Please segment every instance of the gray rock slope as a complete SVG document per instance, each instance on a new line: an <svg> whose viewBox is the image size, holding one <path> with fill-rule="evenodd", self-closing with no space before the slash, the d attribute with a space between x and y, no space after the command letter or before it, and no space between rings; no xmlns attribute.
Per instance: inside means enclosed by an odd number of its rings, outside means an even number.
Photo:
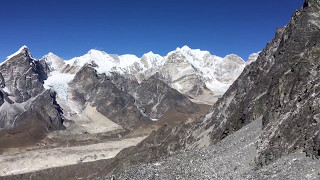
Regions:
<svg viewBox="0 0 320 180"><path fill-rule="evenodd" d="M320 161L307 158L301 151L282 158L266 167L257 170L255 164L255 155L257 155L256 144L259 139L259 135L261 134L262 124L261 118L258 119L249 124L238 131L232 134L213 146L204 148L197 149L183 153L177 154L162 161L157 162L134 167L119 174L102 178L108 180L113 178L118 179L138 180L143 179L147 180L166 179L188 179L192 180L219 179L260 179L320 179Z"/></svg>
<svg viewBox="0 0 320 180"><path fill-rule="evenodd" d="M199 111L199 107L195 104L190 101L188 97L180 93L176 90L167 85L158 73L154 74L147 79L143 81L139 84L135 80L124 78L121 76L112 76L112 81L118 88L123 90L135 98L136 104L139 109L144 116L148 117L154 120L160 120L165 113L169 111L174 111L179 112L185 114L191 114Z"/></svg>
<svg viewBox="0 0 320 180"><path fill-rule="evenodd" d="M275 37L260 54L257 60L246 67L240 76L212 108L212 112L192 123L178 126L174 128L168 128L164 127L155 132L134 148L128 149L119 154L114 164L114 169L108 172L118 172L137 163L152 162L180 150L187 150L214 145L259 117L262 117L262 131L258 141L255 163L256 167L263 167L286 155L301 151L312 158L320 158L319 133L320 93L319 88L320 82L319 75L320 59L319 55L320 27L320 2L316 0L309 0L304 3L303 7L294 13L288 25L282 28L278 28Z"/></svg>
<svg viewBox="0 0 320 180"><path fill-rule="evenodd" d="M128 94L122 91L115 86L108 77L107 78L104 74L98 75L95 69L94 69L89 66L85 66L77 73L74 79L70 84L70 90L72 95L72 99L84 105L87 103L89 103L96 107L99 112L113 121L128 129L133 129L138 123L143 116L140 114L139 110L135 105L134 98Z"/></svg>
<svg viewBox="0 0 320 180"><path fill-rule="evenodd" d="M0 66L0 130L0 137L5 136L7 131L14 129L15 134L23 133L32 129L40 129L38 134L42 134L40 132L47 132L59 129L64 129L63 122L62 111L56 100L56 93L43 89L43 83L47 76L43 69L42 65L37 61L31 57L30 53L27 47L23 46L18 52L7 58ZM13 142L10 142L3 144L1 140L1 148ZM25 136L32 136L31 131L30 134ZM24 137L21 137L21 141L23 141Z"/></svg>
<svg viewBox="0 0 320 180"><path fill-rule="evenodd" d="M79 102L84 106L90 104L97 108L99 112L113 121L125 128L131 130L135 129L142 124L150 123L153 121L161 120L162 116L173 110L180 113L187 114L191 114L196 112L200 109L196 104L192 103L186 96L181 94L177 91L167 85L156 76L152 76L139 84L134 78L124 77L115 73L108 76L105 74L100 74L90 65L86 65L82 67L70 84L70 93L73 100Z"/></svg>

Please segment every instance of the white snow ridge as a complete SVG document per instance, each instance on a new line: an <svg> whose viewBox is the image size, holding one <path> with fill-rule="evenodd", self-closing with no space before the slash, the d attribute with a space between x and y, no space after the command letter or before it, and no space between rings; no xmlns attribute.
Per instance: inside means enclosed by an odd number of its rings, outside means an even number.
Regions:
<svg viewBox="0 0 320 180"><path fill-rule="evenodd" d="M72 74L62 73L65 66L77 67L79 69L86 64L94 65L94 67L100 75L104 73L109 76L112 71L122 75L132 75L140 82L147 79L151 76L157 73L173 88L184 94L187 94L192 91L195 85L205 86L213 95L218 96L222 95L229 87L233 82L241 73L246 65L256 60L258 53L255 53L250 56L247 63L240 57L234 54L228 55L223 58L215 55L211 55L209 51L205 51L198 49L192 49L186 45L182 47L170 52L165 56L155 54L151 51L145 54L140 58L134 55L129 54L121 55L117 55L109 54L103 51L92 49L86 54L66 61L51 53L43 57L51 70L48 80L45 81L45 88L52 88L57 91L58 96L63 99L67 99L68 84L73 78L76 72L72 72Z"/></svg>

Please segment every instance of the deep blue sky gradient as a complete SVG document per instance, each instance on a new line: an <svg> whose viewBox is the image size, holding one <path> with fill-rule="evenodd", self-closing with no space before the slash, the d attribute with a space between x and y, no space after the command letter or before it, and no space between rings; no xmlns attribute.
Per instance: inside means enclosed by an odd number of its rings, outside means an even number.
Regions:
<svg viewBox="0 0 320 180"><path fill-rule="evenodd" d="M49 0L1 0L0 7L0 61L4 61L5 57L15 52L23 45L27 45L34 57L39 58L51 51L65 59L85 54L89 49L98 49L113 54L135 54L140 57L144 53L152 51L161 55L165 55L176 48L185 45L195 49L209 50L213 54L220 56L233 53L237 54L246 60L249 54L262 50L265 46L274 36L276 27L281 27L287 24L294 11L302 6L304 0L231 0L225 1L219 0Z"/></svg>

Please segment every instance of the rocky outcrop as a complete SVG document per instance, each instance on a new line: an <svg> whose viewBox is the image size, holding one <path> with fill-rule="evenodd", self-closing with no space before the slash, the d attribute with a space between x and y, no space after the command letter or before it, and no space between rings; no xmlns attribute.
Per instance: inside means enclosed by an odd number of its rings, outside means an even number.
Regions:
<svg viewBox="0 0 320 180"><path fill-rule="evenodd" d="M284 30L277 50L275 54L275 64L268 73L270 85L266 94L265 108L263 122L263 132L259 146L259 155L257 160L260 165L268 164L269 162L279 158L283 155L294 152L302 148L308 155L316 158L320 158L320 125L319 121L320 111L320 43L320 2L315 0L307 0L303 8L295 12L290 22Z"/></svg>
<svg viewBox="0 0 320 180"><path fill-rule="evenodd" d="M99 112L124 128L132 130L144 123L150 123L158 120L169 111L175 110L178 112L185 114L192 114L199 110L198 106L190 101L187 97L181 94L167 85L156 76L152 76L147 80L143 81L139 84L134 77L125 77L115 73L108 76L105 74L100 74L90 65L85 65L76 75L70 84L70 91L73 100L81 103L84 108L89 104L97 108Z"/></svg>
<svg viewBox="0 0 320 180"><path fill-rule="evenodd" d="M158 78L160 78L157 73L146 80L141 82L138 87L135 93L135 96L138 101L139 105L141 105L144 109L144 113L148 115L152 119L160 119L167 111L171 110L175 110L178 112L185 114L192 114L199 110L199 107L193 103L184 95L180 93L176 90L170 87Z"/></svg>
<svg viewBox="0 0 320 180"><path fill-rule="evenodd" d="M260 52L256 53L251 54L246 62L246 65L248 65L257 60L259 56Z"/></svg>
<svg viewBox="0 0 320 180"><path fill-rule="evenodd" d="M76 75L74 79L70 84L70 91L72 95L72 99L79 102L85 107L88 103L97 108L97 111L123 127L129 129L133 129L140 124L143 119L143 117L139 110L135 105L135 99L127 93L122 91L115 86L110 79L104 74L97 74L96 70L89 66L84 66Z"/></svg>
<svg viewBox="0 0 320 180"><path fill-rule="evenodd" d="M4 95L0 90L0 107L4 102Z"/></svg>
<svg viewBox="0 0 320 180"><path fill-rule="evenodd" d="M22 47L18 52L11 57L6 59L5 62L0 65L0 71L4 80L4 83L2 83L10 93L13 98L14 96L14 101L18 103L24 102L33 97L34 97L43 91L44 89L42 85L43 81L47 78L46 74L43 70L42 66L39 62L34 60L31 56L29 51L27 47Z"/></svg>
<svg viewBox="0 0 320 180"><path fill-rule="evenodd" d="M2 77L2 73L0 73L0 87L3 88L5 87L5 81L3 75Z"/></svg>
<svg viewBox="0 0 320 180"><path fill-rule="evenodd" d="M15 127L17 127L25 129L26 131L33 128L38 126L41 127L48 132L56 130L66 129L63 125L64 120L62 116L63 112L59 105L56 101L56 94L54 91L46 90L40 94L32 100L28 102L24 108L26 109L23 113L15 117L14 126ZM36 125L33 123L37 123Z"/></svg>
<svg viewBox="0 0 320 180"><path fill-rule="evenodd" d="M0 94L0 130L4 131L8 131L15 128L23 129L23 131L27 131L36 126L41 127L47 132L59 129L63 129L63 118L61 109L55 100L56 96L54 92L45 91L43 84L47 77L47 75L41 63L37 60L33 59L27 47L23 46L20 50L7 58L0 66L0 83L1 87Z"/></svg>

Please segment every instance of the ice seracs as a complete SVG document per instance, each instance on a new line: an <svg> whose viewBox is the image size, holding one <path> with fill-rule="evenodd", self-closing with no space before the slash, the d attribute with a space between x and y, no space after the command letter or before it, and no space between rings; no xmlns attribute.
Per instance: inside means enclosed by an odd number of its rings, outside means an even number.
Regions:
<svg viewBox="0 0 320 180"><path fill-rule="evenodd" d="M50 75L47 80L44 81L44 88L49 89L51 88L55 90L59 98L66 100L68 99L68 83L72 81L75 75L74 74L62 73L61 73L57 71L53 71L55 72L51 72Z"/></svg>
<svg viewBox="0 0 320 180"><path fill-rule="evenodd" d="M48 74L48 78L44 81L44 85L43 85L45 89L53 89L57 94L60 99L64 100L68 100L68 83L71 82L75 75L74 73L66 73L62 71L65 67L67 63L63 59L56 55L51 52L40 59L44 61L49 69Z"/></svg>

